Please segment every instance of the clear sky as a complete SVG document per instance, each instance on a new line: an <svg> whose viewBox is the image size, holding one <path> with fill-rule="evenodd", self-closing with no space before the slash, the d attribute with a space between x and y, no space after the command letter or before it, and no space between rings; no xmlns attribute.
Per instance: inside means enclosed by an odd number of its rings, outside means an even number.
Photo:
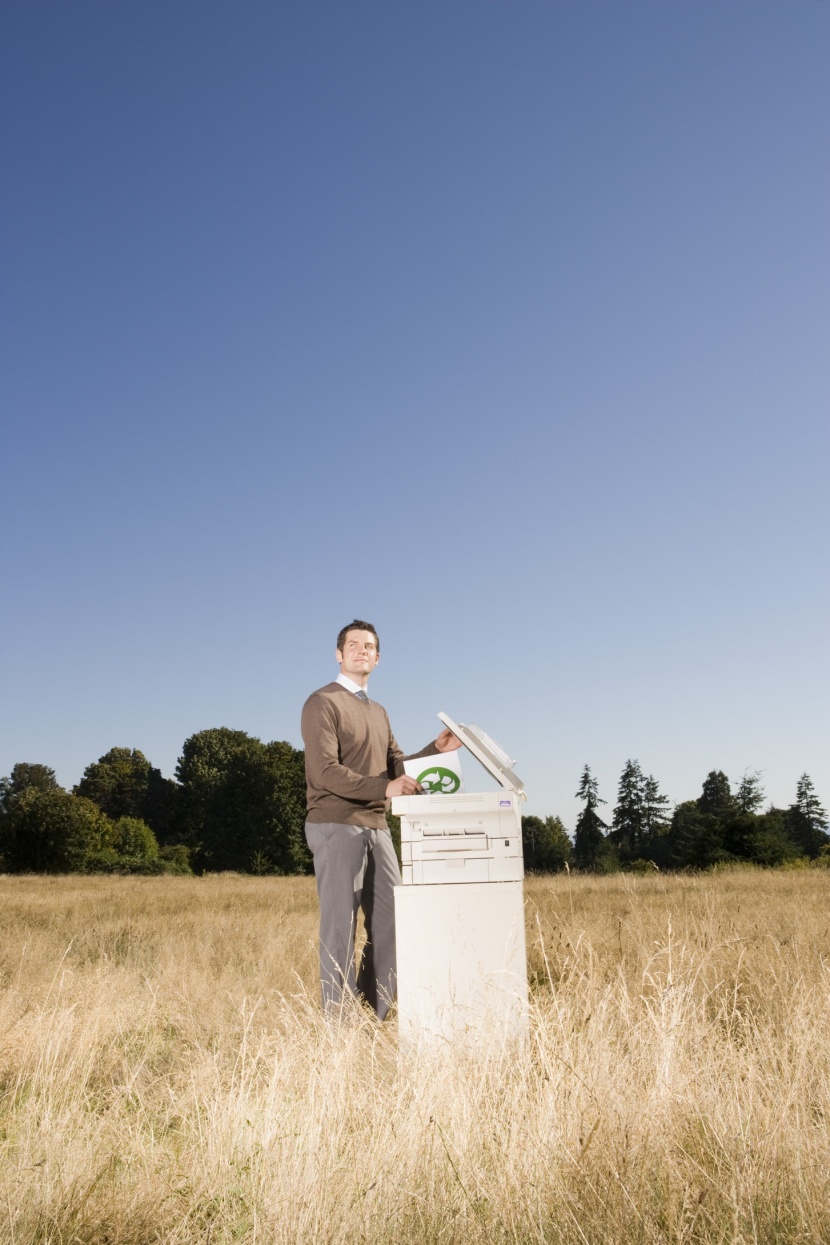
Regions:
<svg viewBox="0 0 830 1245"><path fill-rule="evenodd" d="M7 0L0 10L2 147L2 692L0 775L18 761L49 763L66 786L112 745L137 747L171 777L185 737L220 724L300 745L299 712L306 694L335 675L334 636L356 614L378 626L383 654L369 691L388 707L401 746L415 751L438 732L437 711L480 724L516 757L532 813L559 813L573 830L579 772L589 762L611 806L622 765L633 756L674 801L695 797L708 770L761 770L768 797L786 806L804 770L830 805L828 591L830 392L830 4L822 0L316 2L237 0Z"/></svg>

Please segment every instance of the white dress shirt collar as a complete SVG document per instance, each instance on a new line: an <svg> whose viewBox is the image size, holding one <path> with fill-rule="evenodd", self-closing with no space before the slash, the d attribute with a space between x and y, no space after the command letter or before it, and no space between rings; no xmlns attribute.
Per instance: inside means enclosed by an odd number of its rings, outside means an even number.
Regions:
<svg viewBox="0 0 830 1245"><path fill-rule="evenodd" d="M335 681L341 685L353 694L363 691L366 696L365 689L342 673L340 673Z"/></svg>

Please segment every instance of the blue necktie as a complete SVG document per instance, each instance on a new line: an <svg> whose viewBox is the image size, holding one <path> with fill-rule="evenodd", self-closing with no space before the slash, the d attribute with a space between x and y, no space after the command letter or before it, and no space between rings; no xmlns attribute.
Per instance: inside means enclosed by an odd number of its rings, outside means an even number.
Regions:
<svg viewBox="0 0 830 1245"><path fill-rule="evenodd" d="M364 702L368 703L369 699L367 695L364 691L360 690L354 693L355 697L359 699Z"/></svg>

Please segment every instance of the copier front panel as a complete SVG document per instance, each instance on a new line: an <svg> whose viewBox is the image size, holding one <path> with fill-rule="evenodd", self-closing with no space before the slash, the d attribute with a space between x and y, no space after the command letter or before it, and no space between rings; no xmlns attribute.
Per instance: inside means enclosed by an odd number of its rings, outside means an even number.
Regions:
<svg viewBox="0 0 830 1245"><path fill-rule="evenodd" d="M392 812L401 818L402 878L404 885L520 880L524 877L521 832L520 794L503 790L495 792L448 795L422 795L398 797L392 800Z"/></svg>

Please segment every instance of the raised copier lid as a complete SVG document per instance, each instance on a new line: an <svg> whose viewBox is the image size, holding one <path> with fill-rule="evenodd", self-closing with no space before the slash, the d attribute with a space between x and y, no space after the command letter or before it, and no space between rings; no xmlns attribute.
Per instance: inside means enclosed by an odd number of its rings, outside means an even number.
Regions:
<svg viewBox="0 0 830 1245"><path fill-rule="evenodd" d="M490 773L503 788L518 792L524 797L524 783L512 770L513 761L496 742L489 737L481 728L474 724L465 725L456 723L445 713L439 712L438 717L461 741Z"/></svg>

